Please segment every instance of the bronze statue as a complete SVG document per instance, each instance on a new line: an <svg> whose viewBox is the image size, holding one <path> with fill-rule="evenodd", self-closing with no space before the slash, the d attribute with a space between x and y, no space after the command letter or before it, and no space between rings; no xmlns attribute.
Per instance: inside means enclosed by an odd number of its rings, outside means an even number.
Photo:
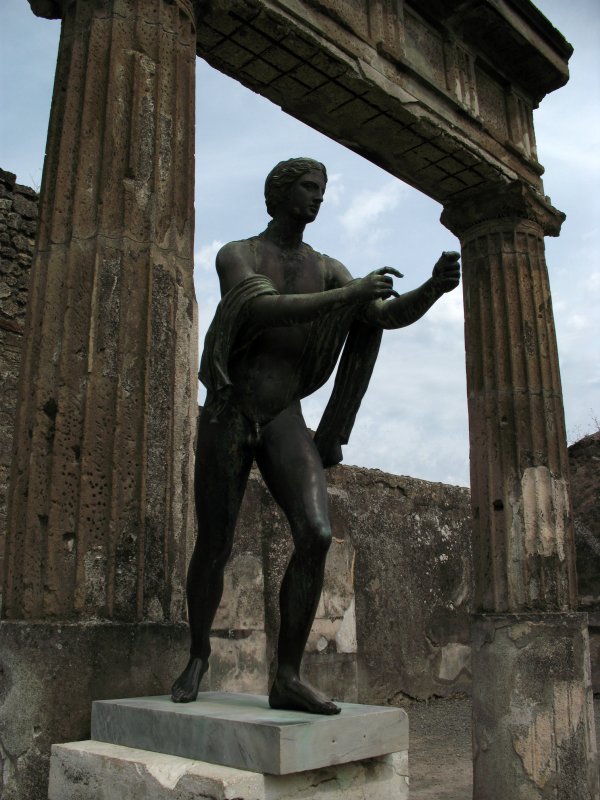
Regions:
<svg viewBox="0 0 600 800"><path fill-rule="evenodd" d="M323 164L304 157L279 163L269 174L264 187L267 210L272 219L265 231L257 236L223 246L216 259L222 298L205 341L199 376L209 391L199 424L195 489L199 533L188 571L187 588L191 644L189 663L171 688L174 702L194 701L210 655L209 632L222 595L224 568L231 551L235 525L253 458L273 496L288 518L295 547L282 583L280 595L281 620L277 654L277 671L269 696L270 707L331 714L340 709L300 679L300 664L322 589L325 561L331 539L324 468L342 461L341 445L346 443L375 362L383 328L405 327L420 318L441 295L459 284L459 253L443 253L426 284L401 296L393 288L392 276L403 277L398 271L386 266L356 280L339 261L317 252L302 241L305 226L316 218L325 193L327 174ZM300 401L326 382L344 348L331 398L313 441L302 415Z"/></svg>

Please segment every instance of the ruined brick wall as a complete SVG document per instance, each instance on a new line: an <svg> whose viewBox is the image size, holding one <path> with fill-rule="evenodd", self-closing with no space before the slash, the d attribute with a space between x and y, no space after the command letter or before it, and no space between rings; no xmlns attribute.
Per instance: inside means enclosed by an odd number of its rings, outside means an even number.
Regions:
<svg viewBox="0 0 600 800"><path fill-rule="evenodd" d="M569 458L571 478L571 490L575 521L578 581L581 610L597 613L600 617L600 430L584 437L569 447Z"/></svg>
<svg viewBox="0 0 600 800"><path fill-rule="evenodd" d="M37 225L38 195L34 190L16 183L16 175L0 169L0 410L0 578L3 574L3 559L6 531L6 500L12 448L13 430L18 378L24 327L30 269Z"/></svg>
<svg viewBox="0 0 600 800"><path fill-rule="evenodd" d="M592 672L592 682L595 692L600 692L600 430L586 436L569 447L569 459L571 478L571 491L574 514L579 597L579 609L588 613Z"/></svg>

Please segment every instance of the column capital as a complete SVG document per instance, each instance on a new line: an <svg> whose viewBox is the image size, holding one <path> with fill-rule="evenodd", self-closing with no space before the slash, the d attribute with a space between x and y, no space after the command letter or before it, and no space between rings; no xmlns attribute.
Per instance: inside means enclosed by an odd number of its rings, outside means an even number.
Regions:
<svg viewBox="0 0 600 800"><path fill-rule="evenodd" d="M453 233L461 239L472 228L484 223L501 220L517 224L523 221L530 221L540 226L544 235L558 236L566 215L552 206L548 199L529 186L519 181L514 181L502 187L495 186L463 193L444 206L440 221Z"/></svg>

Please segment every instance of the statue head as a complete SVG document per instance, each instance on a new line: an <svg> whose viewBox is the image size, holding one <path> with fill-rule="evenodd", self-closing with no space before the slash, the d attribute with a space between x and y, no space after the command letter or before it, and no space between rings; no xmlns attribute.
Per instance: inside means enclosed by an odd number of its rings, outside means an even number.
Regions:
<svg viewBox="0 0 600 800"><path fill-rule="evenodd" d="M271 170L266 179L264 192L267 211L273 218L281 205L288 191L301 176L312 171L318 171L322 173L325 183L327 182L327 174L325 166L321 162L308 158L294 158L280 162Z"/></svg>

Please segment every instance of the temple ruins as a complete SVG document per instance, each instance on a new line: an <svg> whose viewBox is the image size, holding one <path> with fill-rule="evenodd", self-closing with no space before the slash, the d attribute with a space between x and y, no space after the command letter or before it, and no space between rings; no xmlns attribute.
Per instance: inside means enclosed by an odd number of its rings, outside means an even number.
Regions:
<svg viewBox="0 0 600 800"><path fill-rule="evenodd" d="M517 780L523 798L569 797L599 798L587 617L579 611L564 413L543 237L558 235L564 216L545 197L531 114L547 94L566 84L571 47L529 0L211 0L29 0L34 14L63 20L39 209L33 212L34 198L3 173L8 212L38 223L24 330L17 310L12 333L22 339L7 517L0 644L7 681L1 717L8 729L3 789L6 800L45 797L50 744L85 737L91 699L164 693L186 646L184 573L194 533L192 444L197 418L197 309L193 286L194 81L197 56L443 205L441 222L461 239L471 470L470 532L459 514L453 522L457 541L470 536L472 564L448 574L440 608L453 591L464 591L453 639L439 640L436 680L459 680L468 650L472 656L474 798L508 800ZM357 560L358 585L332 585L325 600L338 610L317 620L311 670L324 670L333 663L358 701L385 702L394 665L363 662L354 642L368 592L377 600L367 555L358 538L333 550L341 566ZM223 636L223 676L244 653L250 661L271 648L272 607L251 619L257 604L240 597L236 607L249 609L236 651ZM426 490L406 484L389 487L390 502L429 505L432 515L426 537L433 548L449 488ZM260 599L267 562L280 569L282 553L240 551L239 567ZM334 476L331 486L335 519L346 491ZM328 628L328 617L349 613L346 630ZM417 669L403 681L418 697ZM262 524L279 524L264 507ZM467 508L466 491L451 500Z"/></svg>

